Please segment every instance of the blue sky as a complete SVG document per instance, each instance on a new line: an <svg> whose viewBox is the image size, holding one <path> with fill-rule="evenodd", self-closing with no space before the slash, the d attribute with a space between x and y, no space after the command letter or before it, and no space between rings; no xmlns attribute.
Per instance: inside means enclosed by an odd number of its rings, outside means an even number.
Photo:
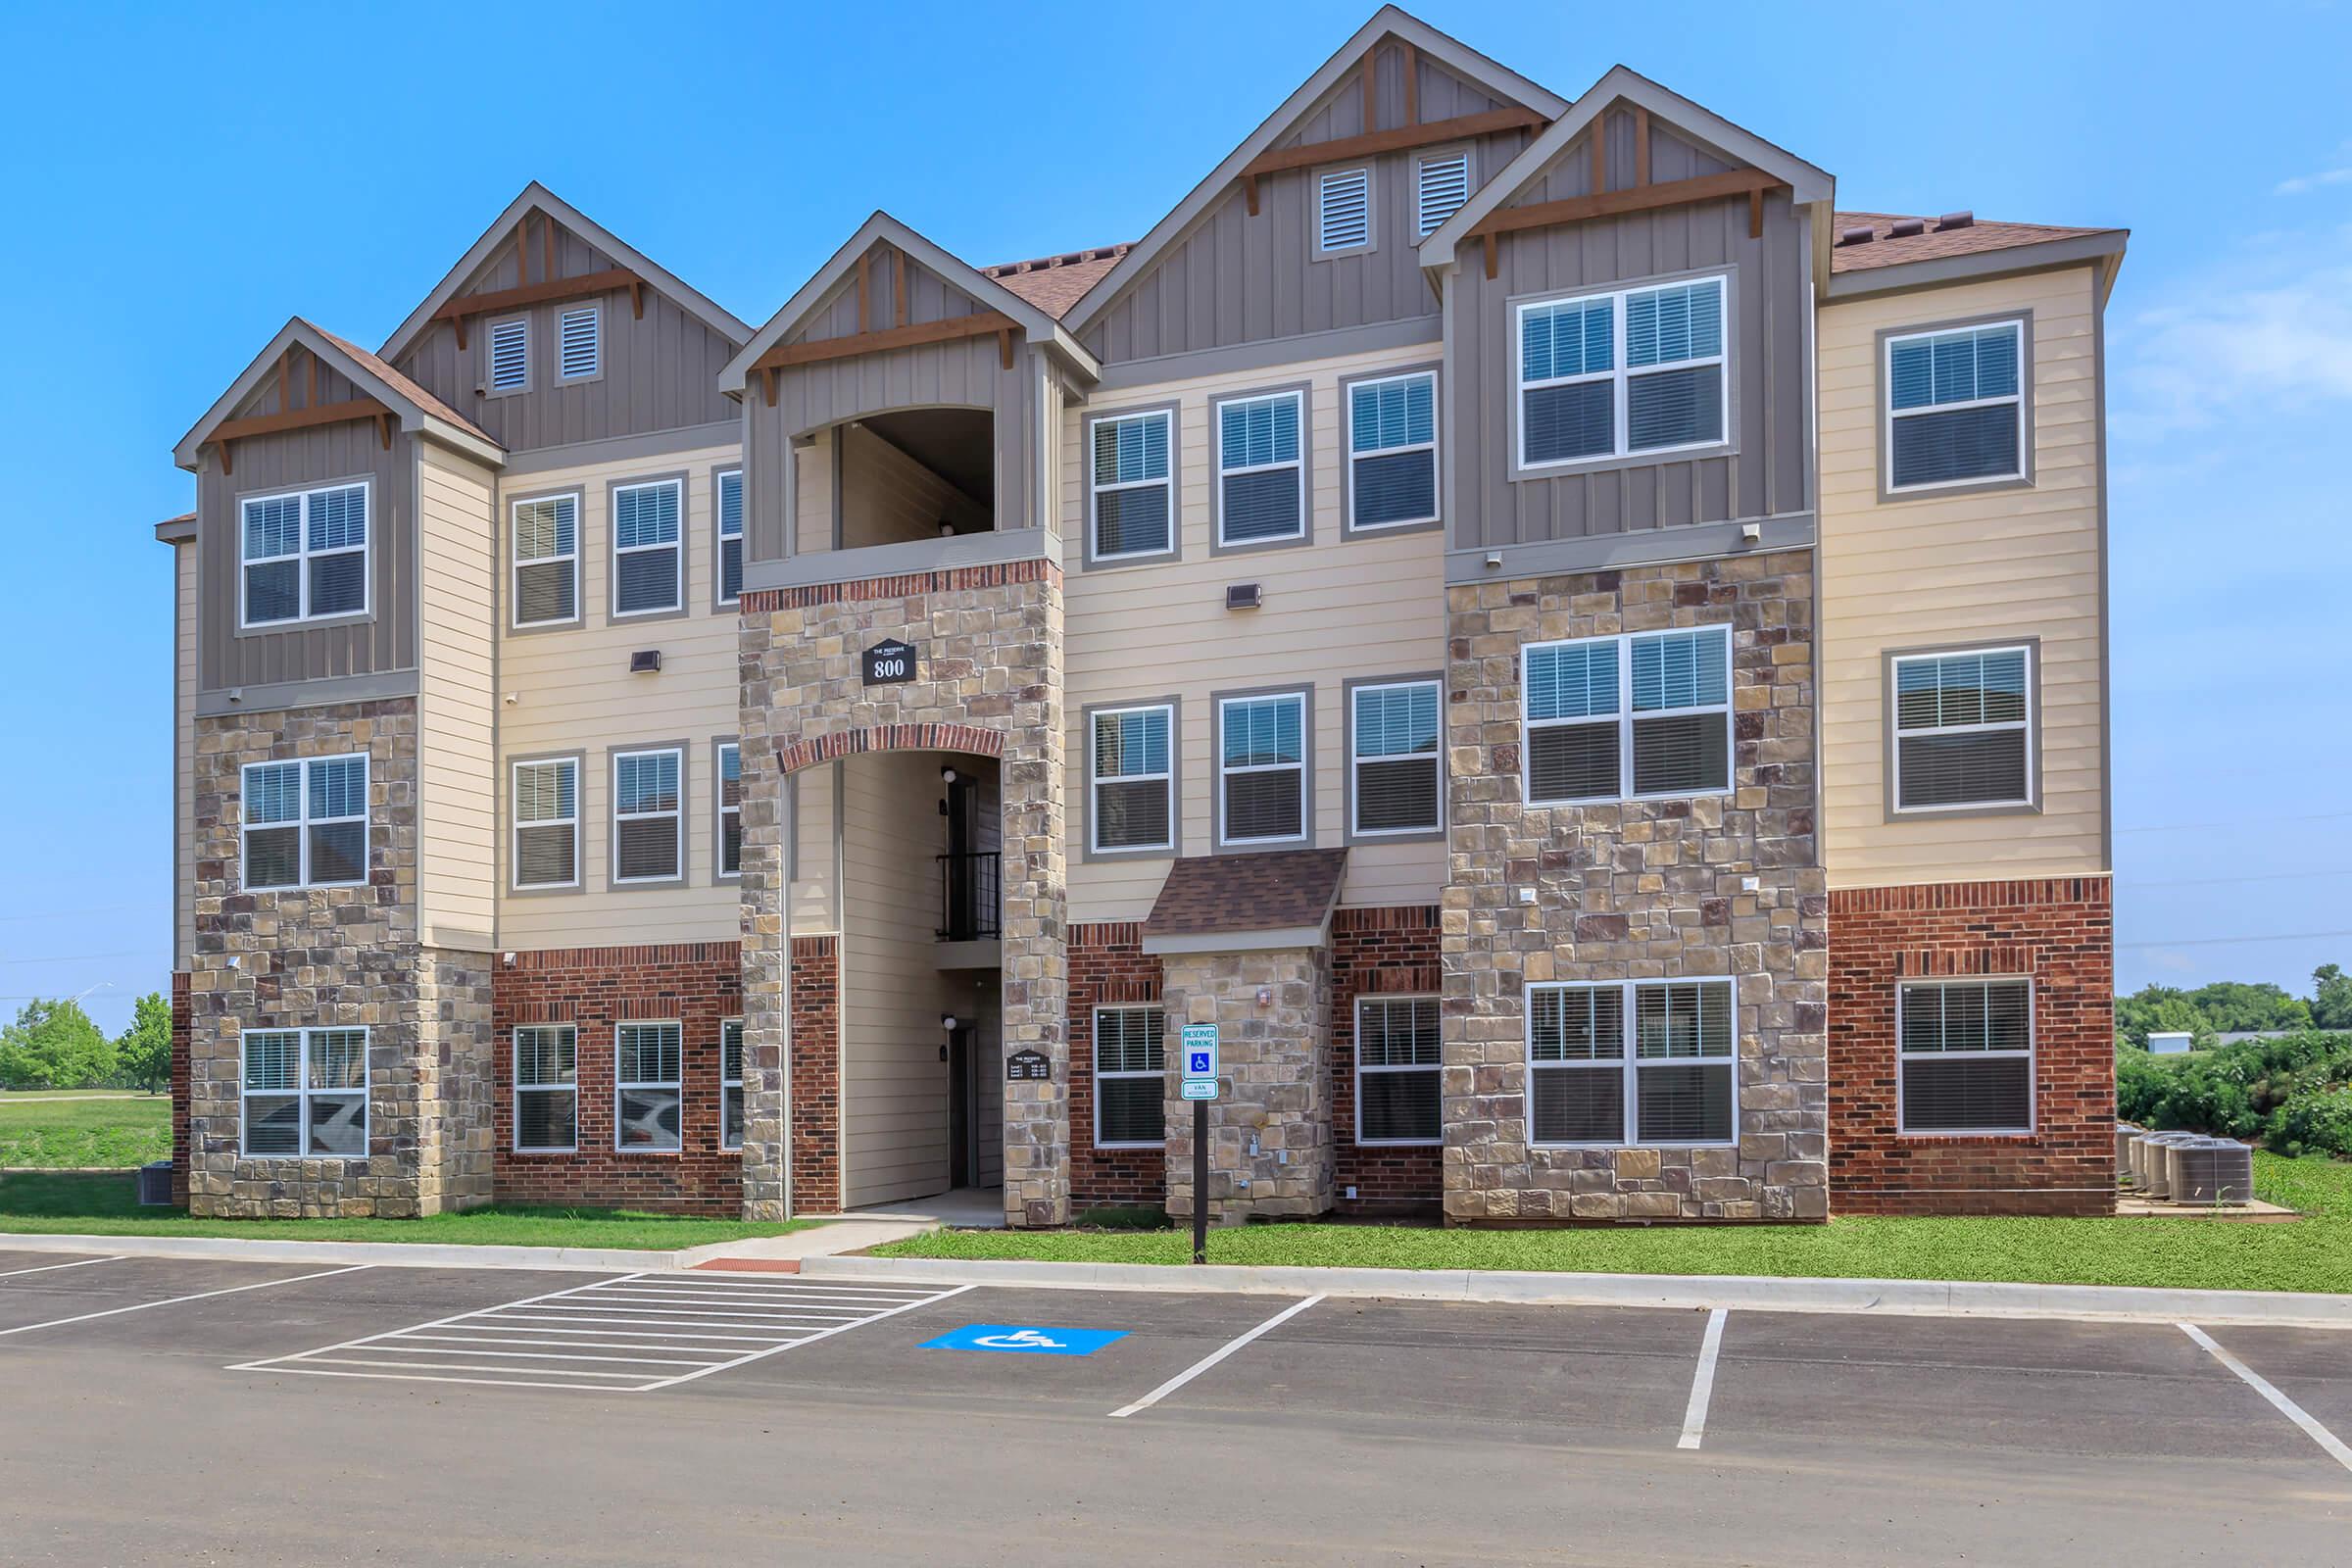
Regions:
<svg viewBox="0 0 2352 1568"><path fill-rule="evenodd" d="M876 206L983 264L1138 237L1372 12L1368 0L1187 4L1182 10L1040 3L1019 7L208 7L10 6L0 18L0 55L21 67L0 108L0 172L14 208L0 277L16 316L0 341L0 455L19 496L0 612L14 664L0 701L0 1013L27 994L77 994L111 1030L169 971L171 561L149 526L192 500L169 448L292 313L376 344L527 180L537 177L750 321L763 320ZM1843 206L2133 228L2109 325L2120 980L2275 979L2301 993L2315 962L2352 956L2352 729L2344 697L2352 536L2337 455L2352 403L2352 22L2338 6L2243 4L2217 29L2209 6L1685 6L1674 10L1427 1L1423 18L1571 97L1622 61L1836 173Z"/></svg>

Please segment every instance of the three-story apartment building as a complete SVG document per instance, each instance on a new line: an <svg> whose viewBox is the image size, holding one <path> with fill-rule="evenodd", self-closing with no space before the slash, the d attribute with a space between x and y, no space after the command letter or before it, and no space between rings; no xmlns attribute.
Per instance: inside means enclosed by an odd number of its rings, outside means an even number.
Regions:
<svg viewBox="0 0 2352 1568"><path fill-rule="evenodd" d="M190 1207L214 1214L416 1214L502 1199L629 1203L771 1217L999 1187L1009 1223L1056 1225L1099 1203L1195 1204L1170 1042L1183 1021L1218 1023L1229 1084L1209 1120L1216 1217L1427 1210L1454 1221L1819 1220L1834 1211L2107 1211L2113 1204L2101 318L2124 233L1838 211L1825 172L1622 67L1567 100L1390 7L1377 15L1137 243L978 268L879 212L757 330L536 184L522 192L374 354L293 318L175 449L198 508L158 528L178 559L176 1141Z"/></svg>

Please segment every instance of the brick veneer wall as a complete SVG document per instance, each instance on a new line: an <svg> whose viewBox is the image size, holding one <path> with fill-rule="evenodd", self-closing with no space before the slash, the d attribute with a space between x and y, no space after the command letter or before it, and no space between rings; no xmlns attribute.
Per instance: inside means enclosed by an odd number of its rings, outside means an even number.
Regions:
<svg viewBox="0 0 2352 1568"><path fill-rule="evenodd" d="M190 1104L191 1101L189 977L186 971L176 971L171 979L171 1016L170 1088L172 1102L172 1202L183 1207L187 1200L190 1164Z"/></svg>
<svg viewBox="0 0 2352 1568"><path fill-rule="evenodd" d="M2112 884L2105 876L1839 890L1832 893L1829 1042L1832 1202L1838 1212L2110 1214L2115 1204ZM1897 1134L1895 991L1901 980L1974 975L2030 976L2034 983L2036 1132L2017 1137L1905 1137Z"/></svg>
<svg viewBox="0 0 2352 1568"><path fill-rule="evenodd" d="M795 1214L839 1213L841 1206L841 1084L839 1037L838 938L828 935L791 940L791 1037L792 1207Z"/></svg>
<svg viewBox="0 0 2352 1568"><path fill-rule="evenodd" d="M615 1204L735 1216L742 1206L741 1152L720 1148L720 1023L741 1013L740 948L735 942L528 951L496 971L496 1193L501 1201ZM623 1021L674 1021L681 1026L681 1150L676 1152L622 1152L615 1148L615 1025ZM564 1022L577 1027L577 1152L565 1153L517 1152L514 1145L513 1032L517 1026Z"/></svg>
<svg viewBox="0 0 2352 1568"><path fill-rule="evenodd" d="M1163 1205L1166 1200L1165 1154L1161 1149L1107 1150L1095 1148L1094 1011L1097 1006L1157 1004L1161 1000L1161 960L1142 952L1139 922L1076 925L1068 932L1071 1167L1071 1200L1074 1210L1104 1204Z"/></svg>
<svg viewBox="0 0 2352 1568"><path fill-rule="evenodd" d="M1354 1005L1359 995L1438 995L1442 989L1440 909L1433 906L1338 909L1332 923L1333 986L1332 1113L1335 1150L1335 1207L1342 1212L1367 1215L1437 1212L1443 1201L1442 1146L1359 1146L1355 1141Z"/></svg>

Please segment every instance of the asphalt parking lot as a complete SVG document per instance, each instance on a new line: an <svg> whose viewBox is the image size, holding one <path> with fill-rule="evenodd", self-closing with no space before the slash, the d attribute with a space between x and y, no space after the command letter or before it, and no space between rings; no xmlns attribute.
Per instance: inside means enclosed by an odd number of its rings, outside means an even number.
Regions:
<svg viewBox="0 0 2352 1568"><path fill-rule="evenodd" d="M788 1562L828 1550L860 1562L1141 1561L1816 1563L2342 1560L2352 1496L2352 1333L1982 1318L1891 1317L807 1282L776 1275L635 1275L73 1257L0 1250L0 1562L695 1560L742 1551Z"/></svg>

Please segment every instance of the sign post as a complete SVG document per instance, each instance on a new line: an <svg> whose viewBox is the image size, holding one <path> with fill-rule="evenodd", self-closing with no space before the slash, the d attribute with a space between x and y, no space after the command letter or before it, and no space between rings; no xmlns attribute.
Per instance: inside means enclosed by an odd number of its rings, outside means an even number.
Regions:
<svg viewBox="0 0 2352 1568"><path fill-rule="evenodd" d="M1193 1264L1204 1264L1208 1207L1208 1105L1219 1094L1219 1032L1214 1022L1182 1025L1179 1038L1183 1068L1181 1098L1193 1103Z"/></svg>

